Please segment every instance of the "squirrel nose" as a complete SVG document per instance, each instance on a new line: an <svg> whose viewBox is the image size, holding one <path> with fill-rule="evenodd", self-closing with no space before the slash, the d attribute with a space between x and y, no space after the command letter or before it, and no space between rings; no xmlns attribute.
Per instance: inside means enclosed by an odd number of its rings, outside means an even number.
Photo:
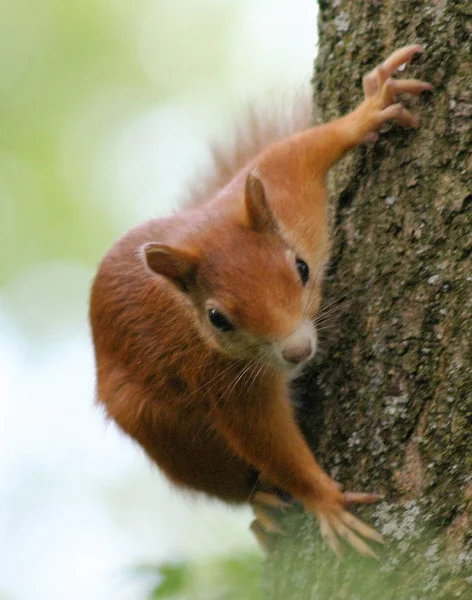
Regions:
<svg viewBox="0 0 472 600"><path fill-rule="evenodd" d="M312 340L308 338L304 340L292 345L287 347L282 351L282 355L285 360L294 364L298 364L307 359L311 356L313 348L312 347Z"/></svg>

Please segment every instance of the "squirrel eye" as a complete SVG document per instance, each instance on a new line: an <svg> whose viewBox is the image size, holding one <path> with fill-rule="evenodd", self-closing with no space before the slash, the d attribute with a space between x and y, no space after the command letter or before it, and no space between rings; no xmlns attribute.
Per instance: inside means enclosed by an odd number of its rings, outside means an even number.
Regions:
<svg viewBox="0 0 472 600"><path fill-rule="evenodd" d="M309 277L309 268L305 261L297 257L296 262L297 269L300 275L303 285L306 285L307 282Z"/></svg>
<svg viewBox="0 0 472 600"><path fill-rule="evenodd" d="M208 316L211 323L214 327L222 331L229 331L234 330L233 326L220 312L215 309L208 309Z"/></svg>

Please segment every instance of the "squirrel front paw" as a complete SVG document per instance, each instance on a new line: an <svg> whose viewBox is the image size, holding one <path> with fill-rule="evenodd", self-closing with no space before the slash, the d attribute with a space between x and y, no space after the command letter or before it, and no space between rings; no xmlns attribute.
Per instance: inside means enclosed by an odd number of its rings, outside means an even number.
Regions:
<svg viewBox="0 0 472 600"><path fill-rule="evenodd" d="M402 126L418 127L419 123L418 118L408 111L402 103L397 101L397 94L404 94L417 95L426 90L432 91L432 87L429 83L415 79L393 79L392 77L401 66L411 62L415 54L422 53L423 49L421 45L411 45L401 48L393 53L383 62L363 78L363 87L365 99L359 108L360 112L356 116L360 119L359 124L362 130L363 141L375 141L378 137L377 131L382 124L392 119L397 120Z"/></svg>
<svg viewBox="0 0 472 600"><path fill-rule="evenodd" d="M322 536L331 549L340 557L343 553L343 547L340 541L342 539L364 556L376 558L376 554L361 537L380 543L384 543L382 536L372 528L350 513L347 509L352 503L369 504L377 502L382 497L374 494L351 492L342 493L339 489L331 489L315 500L304 502L305 507L317 517L319 522Z"/></svg>

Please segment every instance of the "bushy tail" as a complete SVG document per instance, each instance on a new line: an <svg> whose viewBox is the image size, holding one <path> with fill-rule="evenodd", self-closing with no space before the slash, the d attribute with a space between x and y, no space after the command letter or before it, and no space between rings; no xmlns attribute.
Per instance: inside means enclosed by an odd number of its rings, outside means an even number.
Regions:
<svg viewBox="0 0 472 600"><path fill-rule="evenodd" d="M290 94L290 98L282 98L278 97L276 103L273 99L263 106L259 104L248 106L242 113L236 124L232 136L217 141L211 145L211 165L207 172L207 176L190 186L188 197L192 199L185 206L194 206L208 200L219 190L229 183L239 171L261 151L268 145L309 127L312 122L312 104L311 93L309 89Z"/></svg>

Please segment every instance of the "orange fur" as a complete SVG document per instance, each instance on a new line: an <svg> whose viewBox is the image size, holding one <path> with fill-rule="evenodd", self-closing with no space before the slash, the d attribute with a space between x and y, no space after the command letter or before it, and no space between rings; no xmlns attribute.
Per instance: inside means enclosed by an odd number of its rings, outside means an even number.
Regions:
<svg viewBox="0 0 472 600"><path fill-rule="evenodd" d="M291 372L284 356L313 352L316 336L314 322L319 308L323 273L329 251L324 175L347 151L359 144L389 118L398 118L408 125L409 113L396 105L387 93L388 81L381 67L365 79L366 99L355 111L343 118L280 139L273 127L270 135L260 135L259 121L250 121L249 128L256 132L253 140L235 147L233 164L222 152L215 155L218 166L205 187L205 199L196 191L191 206L171 217L152 220L128 232L104 257L93 285L90 314L96 355L99 399L122 429L136 439L175 484L235 503L249 501L257 473L300 500L306 508L317 514L329 542L334 545L331 529L340 534L346 526L345 497L316 462L295 422L286 389ZM419 47L409 47L384 63L391 72L401 58L408 62ZM230 332L215 328L208 317L213 310L224 316L231 325ZM296 259L305 260L311 272L305 286L301 281ZM372 502L372 495L359 495L358 501ZM375 538L363 524L362 535ZM418 81L418 90L428 88Z"/></svg>

